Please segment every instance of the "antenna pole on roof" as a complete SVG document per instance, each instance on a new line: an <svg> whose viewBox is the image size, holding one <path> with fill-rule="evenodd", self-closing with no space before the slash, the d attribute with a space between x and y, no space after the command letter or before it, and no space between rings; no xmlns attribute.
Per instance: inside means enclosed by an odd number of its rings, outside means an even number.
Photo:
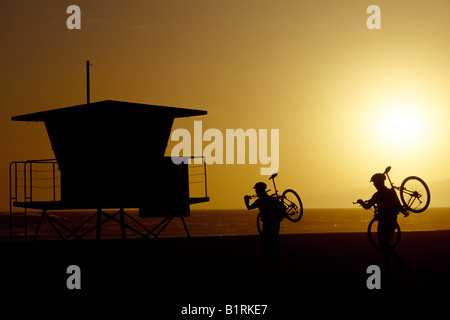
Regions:
<svg viewBox="0 0 450 320"><path fill-rule="evenodd" d="M86 63L86 70L87 86L87 104L90 104L90 69L89 71L90 65L89 60L87 60Z"/></svg>

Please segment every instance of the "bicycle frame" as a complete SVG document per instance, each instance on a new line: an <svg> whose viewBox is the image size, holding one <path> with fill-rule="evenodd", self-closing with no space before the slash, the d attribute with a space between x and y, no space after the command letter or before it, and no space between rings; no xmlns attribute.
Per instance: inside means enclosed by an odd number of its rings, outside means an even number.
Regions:
<svg viewBox="0 0 450 320"><path fill-rule="evenodd" d="M400 198L399 200L402 205L401 210L405 217L409 215L410 212L419 213L424 211L428 206L430 202L430 194L429 189L425 182L420 178L416 176L410 176L404 179L400 186L400 187L395 186L389 176L389 173L392 167L388 166L383 173L389 182L392 189L396 190L400 193L395 195ZM419 184L419 191L416 186L406 187L406 186L409 181ZM421 198L424 197L425 201Z"/></svg>
<svg viewBox="0 0 450 320"><path fill-rule="evenodd" d="M390 172L391 168L391 166L388 166L383 173L387 178L392 189L394 189L398 191L400 190L400 187L395 186L392 182L390 178L388 173ZM377 218L378 216L378 209L376 206L374 209L374 218ZM405 212L408 211L402 204L402 207L401 212ZM398 194L396 192L397 198L399 198ZM402 202L400 201L402 200L398 199L400 203Z"/></svg>
<svg viewBox="0 0 450 320"><path fill-rule="evenodd" d="M390 172L391 168L391 166L388 166L383 173L387 178L390 184L392 189L398 190L401 188L394 186L394 185L391 180L388 173ZM374 218L377 218L378 216L378 210L377 206L374 206ZM352 203L357 204L357 202L354 202ZM397 196L398 198L398 195ZM399 200L400 202L400 199Z"/></svg>
<svg viewBox="0 0 450 320"><path fill-rule="evenodd" d="M272 180L275 192L274 195L275 195L278 200L279 198L279 197L275 182L275 178L277 175L277 173L273 173L269 179L270 180Z"/></svg>
<svg viewBox="0 0 450 320"><path fill-rule="evenodd" d="M400 192L400 187L395 186L392 182L388 174L391 169L391 167L389 166L385 169L384 174L387 178L391 186L391 188L396 190ZM413 197L415 198L413 199L419 199L420 202L420 197L418 193L416 192L412 192L408 190L404 190L404 192L405 192ZM403 204L402 207L401 212L405 212L409 211ZM378 213L376 208L375 213L375 217L376 217ZM401 203L400 199L399 200Z"/></svg>
<svg viewBox="0 0 450 320"><path fill-rule="evenodd" d="M274 193L268 196L275 198L281 206L277 208L283 208L283 217L282 219L286 218L292 222L298 222L302 218L303 212L303 205L299 196L293 189L287 189L279 196L275 181L275 177L279 174L273 173L268 180L272 180L273 185L274 189ZM257 216L257 224L258 232L261 234L262 229L261 212ZM256 195L252 195L251 198L259 197ZM272 190L269 189L265 191L267 193Z"/></svg>
<svg viewBox="0 0 450 320"><path fill-rule="evenodd" d="M389 174L388 174L391 169L391 167L389 166L385 169L384 174L387 178L390 184L392 189L398 190L401 188L396 186L392 183L392 182L389 176Z"/></svg>
<svg viewBox="0 0 450 320"><path fill-rule="evenodd" d="M385 169L384 174L388 179L389 183L390 183L391 187L398 190L398 187L395 187L392 182L388 174L391 169L391 167L389 166Z"/></svg>
<svg viewBox="0 0 450 320"><path fill-rule="evenodd" d="M392 167L388 166L383 173L389 182L392 189L396 190L400 193L398 194L394 191L401 205L400 211L406 218L412 212L419 213L425 211L430 202L430 192L428 187L422 179L416 176L410 176L404 179L400 186L400 187L395 186L388 175ZM379 209L376 203L373 207L373 211L374 215L368 226L368 233L370 242L377 248L381 248L375 242L372 236L372 228L375 221L379 220ZM398 222L396 228L397 232L397 238L392 246L394 247L400 242L401 232ZM405 186L410 181L415 182L419 184L419 188L424 188L417 190L417 187L412 186L407 189ZM358 200L353 204L361 204L365 209L369 209L367 206L369 200L364 201ZM413 207L413 203L417 200L421 205L424 204L423 208ZM405 199L405 195L410 196L409 199ZM423 202L420 198L425 197Z"/></svg>

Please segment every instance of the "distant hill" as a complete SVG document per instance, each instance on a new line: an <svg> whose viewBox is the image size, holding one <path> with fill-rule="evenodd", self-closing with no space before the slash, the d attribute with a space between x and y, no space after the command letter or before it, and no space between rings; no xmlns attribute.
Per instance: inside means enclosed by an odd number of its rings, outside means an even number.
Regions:
<svg viewBox="0 0 450 320"><path fill-rule="evenodd" d="M368 186L370 187L360 188L342 192L318 194L314 195L301 195L302 200L304 207L309 208L347 208L357 206L352 203L353 202L360 198L366 200L370 198L375 191L374 187ZM431 193L431 201L430 206L435 207L450 207L450 179L449 179L427 183Z"/></svg>

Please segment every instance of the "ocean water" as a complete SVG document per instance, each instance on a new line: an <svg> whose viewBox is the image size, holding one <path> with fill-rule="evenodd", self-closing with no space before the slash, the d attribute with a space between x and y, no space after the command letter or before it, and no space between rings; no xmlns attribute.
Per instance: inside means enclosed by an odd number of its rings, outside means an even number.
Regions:
<svg viewBox="0 0 450 320"><path fill-rule="evenodd" d="M323 233L366 232L369 223L373 216L371 211L360 208L338 209L311 209L305 208L302 219L296 223L286 220L282 222L280 234ZM243 209L241 210L191 210L191 216L184 218L191 236L218 236L241 235L258 235L256 224L257 210L250 211ZM417 214L412 213L408 218L399 215L398 222L403 231L417 231L450 230L450 208L429 208L425 212ZM72 230L76 229L80 224L92 215L94 211L68 211L64 212L49 212L53 217ZM174 218L161 233L159 237L185 237L186 233L180 218ZM102 238L120 238L120 225L113 221L108 221L102 227ZM9 240L9 213L0 213L0 240ZM137 211L126 211L149 230L155 227L162 219L158 218L138 218ZM38 239L58 239L57 233L53 230L48 222L43 222ZM28 213L28 238L32 238L41 212L36 211ZM143 232L142 228L130 219L125 219L129 226ZM94 225L94 218L92 223L87 224L78 234L82 233ZM140 237L127 229L127 238ZM90 238L95 238L95 230L86 236Z"/></svg>
<svg viewBox="0 0 450 320"><path fill-rule="evenodd" d="M373 211L358 208L336 209L309 209L305 208L301 221L295 223L291 222L286 219L282 222L280 233L290 234L305 233L334 233L357 232L366 232L368 224L373 217ZM199 236L216 235L249 235L258 234L256 223L257 210L248 211L244 209L242 210L222 210L200 211L192 211L191 217L186 219L190 229L191 234ZM418 214L411 214L406 218L399 214L398 223L403 231L420 231L443 230L450 230L450 208L429 208L425 212Z"/></svg>

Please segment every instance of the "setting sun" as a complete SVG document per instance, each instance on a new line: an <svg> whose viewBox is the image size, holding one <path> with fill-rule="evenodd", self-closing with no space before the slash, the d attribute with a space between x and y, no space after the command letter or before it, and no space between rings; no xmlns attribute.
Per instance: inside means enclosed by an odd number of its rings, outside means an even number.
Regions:
<svg viewBox="0 0 450 320"><path fill-rule="evenodd" d="M376 121L374 125L375 131L375 135L388 147L397 149L403 149L416 148L425 143L429 136L428 120L422 102L408 97L398 97L384 103L382 107L378 108L375 119Z"/></svg>

